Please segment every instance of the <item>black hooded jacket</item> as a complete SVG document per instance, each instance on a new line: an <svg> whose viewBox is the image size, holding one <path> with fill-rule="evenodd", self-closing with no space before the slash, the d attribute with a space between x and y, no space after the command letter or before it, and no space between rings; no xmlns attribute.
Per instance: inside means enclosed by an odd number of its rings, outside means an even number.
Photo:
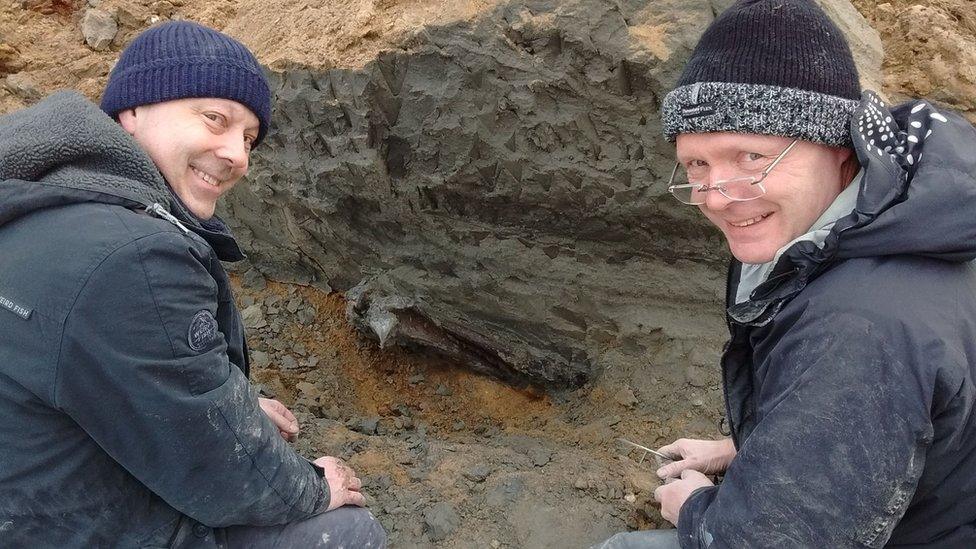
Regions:
<svg viewBox="0 0 976 549"><path fill-rule="evenodd" d="M243 257L230 234L204 227L175 202L151 160L115 122L78 94L59 92L31 108L0 118L0 418L0 545L15 547L151 547L213 544L212 526L281 524L323 512L329 503L328 487L313 466L293 451L261 410L246 377L247 362L242 323L220 260L237 261Z"/></svg>
<svg viewBox="0 0 976 549"><path fill-rule="evenodd" d="M855 210L835 223L822 247L801 240L783 253L769 277L752 292L749 300L727 308L731 337L722 360L728 419L738 451L720 486L696 490L680 510L679 531L682 547L831 547L976 547L976 266L976 131L966 120L918 100L889 110L875 95L867 91L850 127L863 173ZM733 304L740 265L734 263L729 276L729 303Z"/></svg>

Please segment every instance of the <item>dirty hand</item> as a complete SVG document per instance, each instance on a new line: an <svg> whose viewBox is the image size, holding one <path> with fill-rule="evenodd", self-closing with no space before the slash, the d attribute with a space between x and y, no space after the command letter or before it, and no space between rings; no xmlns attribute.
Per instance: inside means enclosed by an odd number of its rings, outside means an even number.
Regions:
<svg viewBox="0 0 976 549"><path fill-rule="evenodd" d="M293 441L297 436L299 432L299 428L298 421L290 410L283 404L277 400L264 398L258 398L259 404L263 412L271 419L273 423L278 429L282 437L288 441Z"/></svg>
<svg viewBox="0 0 976 549"><path fill-rule="evenodd" d="M361 492L362 483L353 470L346 465L344 461L338 458L327 456L323 456L312 462L325 470L324 475L330 490L330 503L327 510L332 510L344 505L349 504L360 506L365 506L365 498Z"/></svg>
<svg viewBox="0 0 976 549"><path fill-rule="evenodd" d="M659 449L660 453L677 457L675 461L662 466L656 470L656 474L663 479L679 477L683 471L690 469L705 474L713 474L725 472L736 453L731 437L719 440L680 439Z"/></svg>
<svg viewBox="0 0 976 549"><path fill-rule="evenodd" d="M690 469L686 469L681 472L681 477L658 487L654 493L654 497L661 505L661 516L676 526L677 526L681 508L692 492L702 487L713 486L711 480L702 473Z"/></svg>

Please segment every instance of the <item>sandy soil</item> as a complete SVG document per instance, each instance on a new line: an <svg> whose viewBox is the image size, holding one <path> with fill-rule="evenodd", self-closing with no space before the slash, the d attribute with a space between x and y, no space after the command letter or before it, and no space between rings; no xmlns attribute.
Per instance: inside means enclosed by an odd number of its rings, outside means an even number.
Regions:
<svg viewBox="0 0 976 549"><path fill-rule="evenodd" d="M971 0L935 0L925 1L897 0L882 2L875 0L854 0L854 4L882 36L885 49L883 68L885 76L885 90L895 101L915 97L925 97L964 113L970 121L976 122L976 4Z"/></svg>
<svg viewBox="0 0 976 549"><path fill-rule="evenodd" d="M264 64L279 69L295 63L320 68L362 66L379 52L396 46L425 25L436 25L469 18L498 4L499 0L471 0L444 2L433 0L344 0L326 3L298 0L268 2L261 0L97 0L86 3L82 0L3 0L0 4L0 75L17 74L14 85L0 87L0 113L18 109L56 89L65 88L77 89L94 99L98 97L121 47L142 29L160 20L171 18L186 18L204 23L236 37L249 46ZM80 27L81 18L90 5L117 16L119 31L109 50L97 52L86 46Z"/></svg>
<svg viewBox="0 0 976 549"><path fill-rule="evenodd" d="M261 0L90 0L101 10L116 14L120 29L110 49L96 53L85 44L79 23L87 4L81 0L5 0L0 3L0 77L8 77L0 89L0 113L17 109L58 88L75 88L96 99L121 46L149 24L165 18L191 18L224 30L249 45L263 62L276 69L296 63L320 68L361 66L385 49L400 47L421 27L468 19L499 4L501 0L467 0L451 2L432 0L343 0L324 4L302 0L268 2ZM971 0L854 0L855 5L882 35L885 48L885 92L895 98L925 96L963 112L972 120L976 120L976 13Z"/></svg>

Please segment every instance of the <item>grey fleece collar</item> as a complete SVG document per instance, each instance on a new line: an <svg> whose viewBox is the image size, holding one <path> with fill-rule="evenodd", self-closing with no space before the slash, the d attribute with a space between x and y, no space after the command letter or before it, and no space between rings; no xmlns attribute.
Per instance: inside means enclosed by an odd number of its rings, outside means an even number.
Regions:
<svg viewBox="0 0 976 549"><path fill-rule="evenodd" d="M136 141L114 120L78 92L62 91L51 95L32 107L0 117L0 184L7 180L17 180L78 191L99 193L137 204L158 216L164 217L151 206L158 204L168 209L185 224L199 229L203 225L178 201L171 200L171 193L163 177L151 159Z"/></svg>
<svg viewBox="0 0 976 549"><path fill-rule="evenodd" d="M76 92L57 92L31 107L0 118L0 180L19 180L115 196L147 206L154 203L169 204L169 195L164 180L151 159L121 127L91 102Z"/></svg>
<svg viewBox="0 0 976 549"><path fill-rule="evenodd" d="M785 136L832 146L851 146L849 123L859 101L804 90L766 85L718 82L703 82L678 87L666 96L662 108L662 124L665 138L672 143L680 133L728 132Z"/></svg>

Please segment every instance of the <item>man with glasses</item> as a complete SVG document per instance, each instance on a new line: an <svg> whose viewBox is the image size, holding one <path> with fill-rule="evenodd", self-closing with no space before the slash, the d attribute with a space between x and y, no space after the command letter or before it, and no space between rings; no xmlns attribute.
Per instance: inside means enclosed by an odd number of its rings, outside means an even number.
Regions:
<svg viewBox="0 0 976 549"><path fill-rule="evenodd" d="M607 549L669 547L976 547L976 281L976 130L962 118L918 100L889 109L873 92L859 93L857 74L850 51L839 30L812 0L748 0L735 3L706 29L676 87L663 101L662 115L665 138L676 143L677 162L667 188L680 202L697 207L725 236L734 259L729 270L726 313L731 335L721 361L729 438L713 441L680 439L658 450L675 458L656 471L664 482L655 492L663 517L678 526L676 530L618 534L599 546ZM718 485L707 475L724 475Z"/></svg>
<svg viewBox="0 0 976 549"><path fill-rule="evenodd" d="M683 203L691 205L701 205L705 203L708 191L718 191L731 201L744 201L756 199L765 194L766 190L762 183L769 173L798 142L795 138L786 149L769 162L768 157L758 153L749 153L736 160L739 176L710 184L706 181L708 176L707 165L700 163L689 163L688 167L677 161L669 180L668 191Z"/></svg>

